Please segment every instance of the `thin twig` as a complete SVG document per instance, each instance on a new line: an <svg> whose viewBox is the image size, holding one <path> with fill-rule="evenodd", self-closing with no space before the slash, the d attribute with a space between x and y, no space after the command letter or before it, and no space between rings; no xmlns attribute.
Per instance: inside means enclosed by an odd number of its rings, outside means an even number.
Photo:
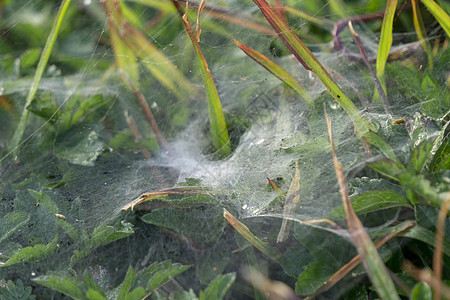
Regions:
<svg viewBox="0 0 450 300"><path fill-rule="evenodd" d="M135 95L138 102L141 107L150 126L156 138L159 145L162 149L166 150L170 149L170 145L166 139L164 138L162 134L147 102L144 96L134 85L129 77L121 70L121 76L125 79Z"/></svg>

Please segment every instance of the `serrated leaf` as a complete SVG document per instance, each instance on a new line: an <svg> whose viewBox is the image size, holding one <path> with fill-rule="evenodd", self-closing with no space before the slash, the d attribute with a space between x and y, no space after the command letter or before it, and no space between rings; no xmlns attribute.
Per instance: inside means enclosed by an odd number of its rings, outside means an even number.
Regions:
<svg viewBox="0 0 450 300"><path fill-rule="evenodd" d="M373 169L383 175L395 180L398 180L399 175L404 172L405 172L405 167L399 163L397 163L392 160L385 158L387 159L381 159L377 160L374 162L369 162L368 165Z"/></svg>
<svg viewBox="0 0 450 300"><path fill-rule="evenodd" d="M138 287L131 292L125 297L125 300L141 300L145 299L148 293L146 291L143 287Z"/></svg>
<svg viewBox="0 0 450 300"><path fill-rule="evenodd" d="M26 224L30 219L29 215L21 212L14 212L6 215L2 218L0 220L0 243L6 239L18 229L22 226Z"/></svg>
<svg viewBox="0 0 450 300"><path fill-rule="evenodd" d="M386 190L384 191L377 191L367 192L359 195L351 199L352 206L356 214L363 214L373 212L378 210L391 208L396 207L407 207L412 208L408 201L401 195L393 191ZM345 216L344 208L342 205L337 208L333 210L330 214L329 218L344 218Z"/></svg>
<svg viewBox="0 0 450 300"><path fill-rule="evenodd" d="M449 131L445 133L445 135L441 144L435 153L429 168L433 172L439 170L446 170L450 169L450 129Z"/></svg>
<svg viewBox="0 0 450 300"><path fill-rule="evenodd" d="M433 147L435 139L431 139L423 141L412 151L411 155L410 160L408 164L408 170L418 172L416 173L421 173L424 166L427 160L429 159L429 155Z"/></svg>
<svg viewBox="0 0 450 300"><path fill-rule="evenodd" d="M215 299L223 299L225 296L228 290L230 289L236 278L236 274L234 273L227 273L229 274L221 275L217 276L208 286L204 293L200 295L200 300Z"/></svg>
<svg viewBox="0 0 450 300"><path fill-rule="evenodd" d="M54 201L47 195L45 193L39 192L29 189L28 190L29 194L43 207L48 211L53 214L57 214L59 211L58 207Z"/></svg>
<svg viewBox="0 0 450 300"><path fill-rule="evenodd" d="M45 275L40 276L32 280L44 286L60 292L74 299L81 300L86 299L79 287L83 285L81 281L71 276L63 274L53 273L50 272Z"/></svg>
<svg viewBox="0 0 450 300"><path fill-rule="evenodd" d="M87 125L78 125L80 126L75 126L58 137L55 148L56 155L60 158L65 159L74 164L85 166L93 166L96 159L103 151L105 145L101 140L96 128L91 128Z"/></svg>
<svg viewBox="0 0 450 300"><path fill-rule="evenodd" d="M10 280L9 279L5 287L0 288L0 300L31 300L35 299L35 295L31 295L32 288L28 286L24 288L23 282L19 279L20 280L17 280L16 284Z"/></svg>
<svg viewBox="0 0 450 300"><path fill-rule="evenodd" d="M180 264L176 263L172 263L171 261L163 261L165 262L156 263L138 274L138 281L142 282L143 278L147 279L146 289L148 293L152 293L156 289L168 281L190 268L190 266L184 266Z"/></svg>
<svg viewBox="0 0 450 300"><path fill-rule="evenodd" d="M117 300L124 300L128 294L128 293L133 286L135 282L136 278L136 275L134 270L130 265L129 267L124 280L122 283L122 284Z"/></svg>
<svg viewBox="0 0 450 300"><path fill-rule="evenodd" d="M18 263L33 261L45 258L54 252L55 250L58 239L58 235L56 235L54 239L47 245L42 245L40 244L30 247L23 248L21 249L4 263L0 263L0 267L4 267Z"/></svg>

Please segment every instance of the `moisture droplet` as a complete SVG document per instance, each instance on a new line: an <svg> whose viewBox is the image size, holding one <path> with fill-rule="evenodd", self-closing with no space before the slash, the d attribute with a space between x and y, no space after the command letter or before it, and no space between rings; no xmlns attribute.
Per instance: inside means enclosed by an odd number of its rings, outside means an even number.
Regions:
<svg viewBox="0 0 450 300"><path fill-rule="evenodd" d="M83 5L88 6L93 2L90 0L84 0L83 3Z"/></svg>
<svg viewBox="0 0 450 300"><path fill-rule="evenodd" d="M36 275L35 272L31 272L31 276L35 276Z"/></svg>
<svg viewBox="0 0 450 300"><path fill-rule="evenodd" d="M245 209L243 210L247 209L248 205L246 204L242 206L242 209Z"/></svg>

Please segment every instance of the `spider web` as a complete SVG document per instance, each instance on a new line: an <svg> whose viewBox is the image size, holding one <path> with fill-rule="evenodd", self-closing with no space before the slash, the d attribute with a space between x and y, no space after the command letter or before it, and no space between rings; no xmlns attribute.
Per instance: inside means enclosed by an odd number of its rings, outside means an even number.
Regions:
<svg viewBox="0 0 450 300"><path fill-rule="evenodd" d="M139 269L153 262L171 258L186 264L195 264L195 276L179 279L180 286L197 289L223 271L240 271L230 264L232 232L221 215L223 206L254 225L255 234L273 244L283 217L302 221L323 218L341 203L332 163L323 110L324 103L332 120L337 153L351 182L355 176L355 191L361 179L371 175L365 165L366 158L360 148L362 144L353 131L353 124L341 107L335 103L315 76L301 67L274 36L225 21L229 17L257 22L261 28L267 27L255 5L240 1L208 1L208 5L220 8L218 18L203 12L201 19L203 29L200 44L212 73L235 138L232 156L218 161L211 149L208 125L208 108L202 92L179 99L146 70L143 59L138 60L140 90L145 95L161 130L170 143L170 151L159 151L156 139L132 92L125 87L114 64L114 53L109 44L106 18L100 2L86 0L73 2L31 108L26 130L16 158L8 146L24 104L38 56L33 51L42 47L51 26L49 22L59 4L47 1L15 1L4 6L0 39L16 43L14 50L1 46L1 96L0 121L4 129L0 139L1 162L0 179L2 221L19 212L18 229L0 241L1 260L5 261L20 249L39 244L48 245L57 237L56 259L43 258L31 264L20 263L0 269L0 277L6 280L20 278L31 284L31 279L48 271L71 270L79 275L87 268L106 286L117 286L130 264ZM433 94L425 102L418 103L419 92L396 89L389 92L391 116L385 113L380 102L365 106L364 100L371 103L374 87L365 65L349 58L345 51L329 52L330 44L311 41L308 45L358 107L392 138L389 142L404 161L410 153L407 129L392 124L393 119L420 119L417 114L426 102L434 104ZM162 14L144 1L126 2L140 20L145 35L186 77L198 90L203 91L203 82L192 46L176 14ZM193 185L213 188L209 195L211 203L181 209L153 206L148 218L142 216L149 211L123 212L122 208L143 194L184 185ZM272 58L300 81L315 100L315 108L309 111L296 94L238 49L233 42L232 37ZM86 254L74 259L74 251L82 249L87 241L71 239L55 214L64 215L64 221L90 238L97 227L108 226L128 237L96 249L87 247ZM282 197L269 186L268 177L286 194L294 178L296 160L300 171L300 201L295 210L286 215ZM417 50L417 60L424 60L413 33L395 34L394 51L412 48ZM377 37L368 23L357 26L370 57L376 55ZM316 15L336 21L340 18L324 2L317 11ZM404 79L405 70L399 67L389 74L393 86ZM354 53L358 53L349 32L344 31L341 36L346 47ZM313 31L306 21L299 20L294 27L299 33ZM393 218L393 213L387 212L385 218L369 224L376 227ZM437 127L430 124L423 138L436 134ZM306 1L290 1L289 7L307 7ZM134 136L129 124L132 117L141 137ZM192 195L174 197L175 203L188 202ZM396 189L385 180L376 187ZM436 66L435 72L445 74L445 66ZM24 33L34 27L34 40ZM221 195L220 188L230 192L227 196ZM56 108L48 118L46 109ZM152 156L146 159L142 149ZM347 15L358 14L356 9Z"/></svg>

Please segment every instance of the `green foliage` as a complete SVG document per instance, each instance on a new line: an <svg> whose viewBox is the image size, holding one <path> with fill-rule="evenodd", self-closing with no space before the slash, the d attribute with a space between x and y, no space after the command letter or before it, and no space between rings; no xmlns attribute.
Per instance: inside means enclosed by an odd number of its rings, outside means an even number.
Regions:
<svg viewBox="0 0 450 300"><path fill-rule="evenodd" d="M0 288L0 299L3 300L31 300L36 298L35 294L31 296L32 288L28 286L26 287L25 288L21 280L19 280L21 279L17 280L16 284L10 280L9 279L5 287Z"/></svg>
<svg viewBox="0 0 450 300"><path fill-rule="evenodd" d="M257 0L260 10L250 2L208 3L201 14L202 41L188 40L176 8L170 1L134 0L80 1L79 5L42 1L1 1L2 23L0 27L0 130L0 299L35 299L55 299L61 294L76 299L186 299L260 298L271 291L256 291L258 281L231 273L249 265L268 278L262 288L294 289L299 296L313 296L320 291L324 298L364 299L377 297L366 270L360 264L344 274L343 268L358 253L351 241L334 174L323 111L324 104L334 124L332 128L337 155L346 174L351 202L374 244L389 238L374 254L405 284L399 294L414 299L430 299L433 288L408 276L402 266L407 259L421 269L433 266L439 208L448 196L450 171L448 64L449 50L443 44L448 27L448 3L422 0L414 14L402 5L394 15L395 1L389 1L385 21L370 13L386 8L386 1L284 1L283 8ZM374 85L352 42L343 17L351 17L371 60L386 84L388 115L372 97ZM124 73L144 95L159 127L171 146L162 150L128 86ZM442 276L444 284L450 276L450 222L444 221ZM282 218L295 224L283 242L276 243ZM232 37L236 37L249 55L273 73L264 71L235 47ZM430 37L423 53L412 30L415 21L419 37ZM298 188L289 193L298 160ZM283 207L291 196L299 201L290 210ZM188 16L194 21L197 7L190 2ZM343 277L329 289L336 272ZM325 44L332 40L337 53ZM292 53L301 61L297 63L288 54ZM299 68L301 62L312 73ZM284 82L298 93L286 88Z"/></svg>
<svg viewBox="0 0 450 300"><path fill-rule="evenodd" d="M109 299L132 300L144 299L150 295L158 288L173 278L187 270L190 266L185 266L169 261L156 263L141 270L136 274L133 268L130 266L122 283L116 289L112 290L104 291L97 283L90 273L86 271L81 280L68 274L58 273L47 273L46 275L40 276L34 279L37 283L60 292L74 299ZM111 295L115 294L115 290L119 291L117 295L114 299Z"/></svg>

